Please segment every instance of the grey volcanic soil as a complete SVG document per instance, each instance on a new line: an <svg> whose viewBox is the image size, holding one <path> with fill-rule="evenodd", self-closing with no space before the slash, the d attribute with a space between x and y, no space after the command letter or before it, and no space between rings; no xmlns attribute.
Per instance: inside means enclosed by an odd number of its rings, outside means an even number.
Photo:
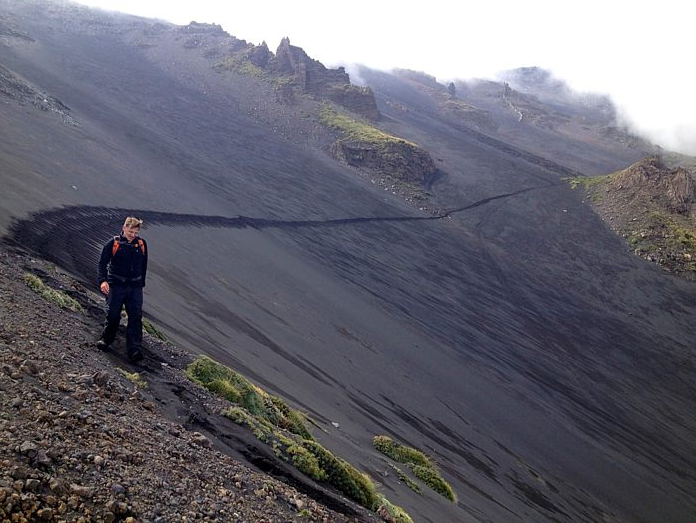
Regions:
<svg viewBox="0 0 696 523"><path fill-rule="evenodd" d="M278 459L252 436L221 416L222 402L188 380L181 369L191 360L191 356L146 334L144 344L146 359L136 367L126 360L122 335L108 352L100 352L93 346L103 315L102 298L48 264L20 252L0 250L0 397L0 514L4 521L238 521L377 521L374 515L315 484ZM32 291L23 279L26 274L37 276L48 286L71 296L81 304L85 311L75 312L61 308ZM239 462L246 459L284 479L284 484ZM125 376L129 373L138 373L139 387ZM338 509L340 514L327 508L326 504Z"/></svg>
<svg viewBox="0 0 696 523"><path fill-rule="evenodd" d="M101 31L98 38L73 27L43 33L41 23L26 17L23 30L41 42L2 46L3 65L27 78L70 108L79 128L10 101L0 105L0 157L3 185L0 220L11 238L89 281L95 276L90 264L127 209L145 215L152 259L145 309L169 335L189 351L204 353L234 367L307 412L325 429L320 441L384 484L388 498L406 509L418 521L692 521L696 502L694 347L695 286L663 274L634 257L560 178L567 174L562 157L541 158L466 129L458 130L420 112L400 113L382 103L386 128L429 149L446 175L430 189L438 207L455 211L440 220L425 216L314 149L293 145L231 103L222 93L234 76L216 75L193 51L178 49L178 73L152 49L133 48L117 30ZM459 496L455 505L427 490L420 496L399 483L370 442L374 434L388 434L431 455ZM589 173L598 169L591 144L587 146ZM574 155L572 170L584 170L580 155ZM253 98L264 93L251 90L236 94ZM617 151L618 156L627 158L636 152ZM607 159L606 172L617 168Z"/></svg>

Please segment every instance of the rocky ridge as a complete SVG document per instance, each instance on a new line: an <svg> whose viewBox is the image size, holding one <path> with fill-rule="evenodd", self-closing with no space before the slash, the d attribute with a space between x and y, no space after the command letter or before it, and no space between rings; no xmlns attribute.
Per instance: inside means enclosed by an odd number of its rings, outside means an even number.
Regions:
<svg viewBox="0 0 696 523"><path fill-rule="evenodd" d="M658 265L664 269L690 280L696 280L696 210L693 205L696 196L693 173L682 167L671 168L665 165L660 157L656 155L644 159L625 169L606 176L579 181L575 179L575 183L584 185L591 200L602 217L616 233L625 238L634 254Z"/></svg>
<svg viewBox="0 0 696 523"><path fill-rule="evenodd" d="M330 100L363 117L373 121L378 120L380 116L373 93L369 88L352 85L349 76L343 67L328 69L320 62L309 57L302 48L290 44L288 37L282 39L275 53L271 52L265 42L256 46L249 44L243 48L230 49L216 67L220 70L230 69L248 73L266 76L275 83L278 99L288 104L294 103L294 92ZM258 69L258 71L250 70L248 64Z"/></svg>
<svg viewBox="0 0 696 523"><path fill-rule="evenodd" d="M77 521L81 522L194 521L373 521L374 517L347 501L333 500L352 516L334 511L288 485L246 466L220 451L220 444L204 429L206 413L214 411L218 400L188 381L178 368L191 357L168 344L146 335L147 357L142 367L132 367L119 353L100 353L92 345L98 330L99 306L89 291L51 265L16 251L0 250L0 423L0 521ZM37 275L79 301L86 312L74 312L62 309L33 292L23 280L26 273ZM187 405L180 404L174 416L173 400L164 398L156 382L166 383Z"/></svg>

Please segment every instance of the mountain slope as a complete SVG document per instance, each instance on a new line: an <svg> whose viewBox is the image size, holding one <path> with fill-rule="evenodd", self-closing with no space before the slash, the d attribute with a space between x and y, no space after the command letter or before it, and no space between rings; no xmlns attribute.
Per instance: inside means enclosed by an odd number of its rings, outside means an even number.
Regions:
<svg viewBox="0 0 696 523"><path fill-rule="evenodd" d="M519 119L503 98L502 84L456 89L455 96L491 127L442 114L448 100L430 80L424 90L401 75L365 74L381 115L370 126L423 148L438 167L425 193L430 214L397 196L398 188L378 184L379 174L340 163L329 152L338 135L315 116L325 102L357 120L362 116L316 94L294 91L292 104L278 92L276 79L218 66L225 52L242 52L247 43L209 28L209 33L131 17L119 17L63 4L3 1L2 66L35 90L61 102L77 125L66 123L60 115L5 96L0 104L1 226L11 240L55 262L90 283L94 256L128 211L144 215L152 256L145 310L171 338L193 353L205 353L240 371L309 414L321 429L315 434L322 443L383 484L381 488L418 521L588 521L689 520L694 506L694 465L693 313L693 287L635 258L562 178L574 175L612 172L638 159L645 152L599 136L565 114L560 130ZM428 453L459 496L456 504L426 489L419 495L401 482L371 443L378 433ZM526 102L537 111L553 109L534 99Z"/></svg>
<svg viewBox="0 0 696 523"><path fill-rule="evenodd" d="M180 370L191 357L146 334L145 345L158 350L140 366L132 366L121 354L90 349L102 318L96 295L48 264L2 248L0 255L0 304L3 322L0 326L0 443L3 467L0 471L0 517L20 521L116 521L259 520L259 513L269 520L300 521L329 519L333 521L378 521L369 513L291 472L288 466L256 449L254 439L235 432L234 425L218 415L220 401L189 381ZM251 460L285 474L285 483L293 483L300 491L244 466L227 455L232 447L231 441ZM32 291L29 281L40 281L47 288L69 294L77 310L68 310ZM220 437L216 430L226 430L225 441ZM302 491L323 502L317 503ZM340 513L325 507L332 504Z"/></svg>

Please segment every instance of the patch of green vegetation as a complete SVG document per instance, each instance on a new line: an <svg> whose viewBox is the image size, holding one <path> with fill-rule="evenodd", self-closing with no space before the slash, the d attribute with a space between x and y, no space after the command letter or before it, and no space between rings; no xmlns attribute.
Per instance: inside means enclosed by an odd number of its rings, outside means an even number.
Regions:
<svg viewBox="0 0 696 523"><path fill-rule="evenodd" d="M419 450L399 444L393 441L389 436L383 435L378 435L373 438L373 444L377 450L398 462L406 464L419 465L427 467L432 467L430 460Z"/></svg>
<svg viewBox="0 0 696 523"><path fill-rule="evenodd" d="M215 70L228 70L236 72L240 74L257 78L265 79L269 75L262 68L255 65L244 55L233 55L231 56L227 56L215 65Z"/></svg>
<svg viewBox="0 0 696 523"><path fill-rule="evenodd" d="M400 481L406 484L410 489L419 494L422 493L419 485L414 481L404 472L398 467L390 463L389 465L395 470Z"/></svg>
<svg viewBox="0 0 696 523"><path fill-rule="evenodd" d="M75 300L64 293L46 286L42 280L35 275L26 272L23 277L26 284L34 291L45 299L63 308L66 308L75 312L83 312L83 307Z"/></svg>
<svg viewBox="0 0 696 523"><path fill-rule="evenodd" d="M377 500L375 504L375 512L381 515L385 510L389 516L397 523L413 523L413 521L407 513L400 507L391 503L381 494L377 494Z"/></svg>
<svg viewBox="0 0 696 523"><path fill-rule="evenodd" d="M327 473L320 465L316 456L306 448L300 444L293 444L286 448L286 452L291 456L294 465L303 473L318 481L323 481L327 479Z"/></svg>
<svg viewBox="0 0 696 523"><path fill-rule="evenodd" d="M419 148L416 144L384 132L370 125L341 114L332 109L328 104L324 104L319 113L320 122L327 127L340 131L346 139L378 145L399 144Z"/></svg>
<svg viewBox="0 0 696 523"><path fill-rule="evenodd" d="M648 215L648 222L653 234L664 239L667 248L681 251L685 250L689 251L696 252L696 227L679 223L674 219L668 215L658 210L652 210Z"/></svg>
<svg viewBox="0 0 696 523"><path fill-rule="evenodd" d="M223 412L223 415L238 424L249 428L259 440L265 443L273 445L274 427L266 420L253 416L241 407L237 406L233 406Z"/></svg>
<svg viewBox="0 0 696 523"><path fill-rule="evenodd" d="M318 443L274 426L266 420L254 416L239 406L233 406L222 414L239 424L249 427L254 433L258 439L272 446L276 454L284 459L292 461L299 470L318 481L329 483L350 498L368 508L372 508L375 500L375 489L371 480L346 462L335 456Z"/></svg>
<svg viewBox="0 0 696 523"><path fill-rule="evenodd" d="M122 375L130 381L140 388L144 389L148 387L147 382L141 377L140 373L134 372L135 373L130 373L123 369L117 367L116 370Z"/></svg>
<svg viewBox="0 0 696 523"><path fill-rule="evenodd" d="M273 426L285 429L306 439L313 439L304 423L303 416L298 412L291 409L283 400L269 394L249 381L242 375L206 356L199 356L188 366L186 371L189 378L225 399L242 407L253 416L267 421Z"/></svg>
<svg viewBox="0 0 696 523"><path fill-rule="evenodd" d="M250 428L258 439L271 446L275 454L286 461L291 461L300 471L318 481L329 483L351 499L370 509L375 507L377 496L374 485L367 475L360 472L348 463L334 455L313 439L311 435L304 426L302 414L292 410L279 398L272 396L250 382L240 374L206 356L199 356L188 366L186 371L189 378L235 404L223 411L223 415L236 423Z"/></svg>
<svg viewBox="0 0 696 523"><path fill-rule="evenodd" d="M373 443L376 449L396 461L405 464L411 468L416 476L435 491L442 495L452 502L456 502L457 498L451 486L444 480L426 455L419 450L396 443L389 437L385 435L378 435L373 438Z"/></svg>
<svg viewBox="0 0 696 523"><path fill-rule="evenodd" d="M303 444L317 459L320 467L326 472L328 482L340 490L349 497L366 507L371 508L375 501L375 488L373 483L365 474L361 473L351 465L335 456L318 443L313 441L304 441Z"/></svg>
<svg viewBox="0 0 696 523"><path fill-rule="evenodd" d="M667 225L670 221L670 219L667 215L660 211L656 210L653 210L648 213L648 219L650 224L654 226L663 226Z"/></svg>
<svg viewBox="0 0 696 523"><path fill-rule="evenodd" d="M434 468L417 465L413 465L413 471L415 475L434 490L452 502L456 502L457 500L456 496L450 484L444 480Z"/></svg>
<svg viewBox="0 0 696 523"><path fill-rule="evenodd" d="M581 187L588 191L595 188L609 181L612 175L604 175L602 176L596 176L592 177L584 176L570 177L566 177L562 178L563 181L567 181L572 189L578 189L576 188Z"/></svg>
<svg viewBox="0 0 696 523"><path fill-rule="evenodd" d="M307 509L302 509L298 514L299 517L306 519L310 519L312 516L311 511L310 511Z"/></svg>
<svg viewBox="0 0 696 523"><path fill-rule="evenodd" d="M143 330L150 335L154 336L162 341L167 341L166 336L160 331L147 319L143 318L142 323Z"/></svg>
<svg viewBox="0 0 696 523"><path fill-rule="evenodd" d="M685 248L692 251L696 249L696 231L692 229L677 225L676 223L671 226L671 231L673 235L674 241L676 242Z"/></svg>

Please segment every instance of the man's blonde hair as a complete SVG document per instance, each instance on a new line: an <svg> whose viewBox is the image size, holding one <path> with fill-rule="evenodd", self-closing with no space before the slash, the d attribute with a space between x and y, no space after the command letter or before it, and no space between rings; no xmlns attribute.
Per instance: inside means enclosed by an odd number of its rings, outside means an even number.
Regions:
<svg viewBox="0 0 696 523"><path fill-rule="evenodd" d="M124 227L141 228L143 221L143 220L137 218L132 216L130 216L126 218L124 223Z"/></svg>

